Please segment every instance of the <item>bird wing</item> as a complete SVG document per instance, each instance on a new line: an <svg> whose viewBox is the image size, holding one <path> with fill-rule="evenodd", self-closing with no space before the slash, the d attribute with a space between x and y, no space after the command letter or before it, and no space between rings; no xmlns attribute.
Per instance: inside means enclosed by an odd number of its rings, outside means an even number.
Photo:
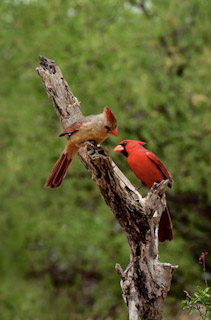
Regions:
<svg viewBox="0 0 211 320"><path fill-rule="evenodd" d="M86 123L88 122L86 121L87 122L81 121L77 122L76 122L71 125L71 126L64 129L59 136L59 137L63 136L67 134L70 135L75 132L80 130L81 126Z"/></svg>
<svg viewBox="0 0 211 320"><path fill-rule="evenodd" d="M147 157L154 163L163 175L164 179L170 179L168 180L172 181L171 175L170 174L160 160L151 152L146 152Z"/></svg>

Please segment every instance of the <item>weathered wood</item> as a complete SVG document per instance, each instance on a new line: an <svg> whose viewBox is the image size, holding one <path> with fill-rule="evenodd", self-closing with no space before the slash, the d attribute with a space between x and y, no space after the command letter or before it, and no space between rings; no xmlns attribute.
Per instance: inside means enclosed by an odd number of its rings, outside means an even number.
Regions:
<svg viewBox="0 0 211 320"><path fill-rule="evenodd" d="M55 63L54 61L44 57L40 55L39 59L40 63L40 67L37 67L36 70L41 78L49 98L53 103L57 114L61 122L63 129L68 127L68 126L83 117L80 108L80 104L76 97L74 96L65 80L59 67Z"/></svg>
<svg viewBox="0 0 211 320"><path fill-rule="evenodd" d="M157 230L160 217L165 207L165 190L168 184L168 180L162 182L158 184L155 183L144 199L129 181L114 163L110 157L107 149L96 145L91 142L86 142L84 147L79 150L78 155L80 160L91 174L92 178L96 183L106 204L109 206L125 233L131 250L130 263L124 272L120 265L116 263L116 270L121 279L121 285L124 300L128 307L130 320L158 320L162 319L162 312L164 303L168 292L170 289L172 271L176 268L167 263L161 263L159 260L157 244ZM72 93L59 68L54 61L44 57L40 57L40 66L36 69L42 80L48 95L52 101L62 125L63 129L82 117L79 103L76 97Z"/></svg>

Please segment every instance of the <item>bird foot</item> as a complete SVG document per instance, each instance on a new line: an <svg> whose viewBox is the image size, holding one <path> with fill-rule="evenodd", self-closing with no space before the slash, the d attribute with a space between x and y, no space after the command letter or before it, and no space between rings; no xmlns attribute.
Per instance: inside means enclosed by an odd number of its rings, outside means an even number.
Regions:
<svg viewBox="0 0 211 320"><path fill-rule="evenodd" d="M80 147L84 147L88 145L89 144L97 145L95 144L97 143L93 140L87 140L89 141L82 142L76 145L76 146L80 148Z"/></svg>

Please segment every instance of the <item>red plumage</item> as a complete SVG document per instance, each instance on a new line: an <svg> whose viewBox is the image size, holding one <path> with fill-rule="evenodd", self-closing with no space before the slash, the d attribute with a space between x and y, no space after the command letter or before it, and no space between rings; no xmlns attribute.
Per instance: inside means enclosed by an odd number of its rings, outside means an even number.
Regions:
<svg viewBox="0 0 211 320"><path fill-rule="evenodd" d="M65 154L63 153L54 166L50 175L47 181L46 182L45 187L57 188L58 187L61 185L64 178L70 165L72 161L72 159L68 159L67 154Z"/></svg>
<svg viewBox="0 0 211 320"><path fill-rule="evenodd" d="M107 121L112 122L116 122L117 120L115 116L108 106L105 107L105 112L107 120Z"/></svg>
<svg viewBox="0 0 211 320"><path fill-rule="evenodd" d="M147 186L149 190L155 182L161 182L162 180L169 179L169 187L171 187L172 179L170 174L162 163L153 153L146 149L142 145L146 144L144 142L132 140L125 140L120 142L118 146L114 150L114 151L123 153L127 158L127 161L130 168L134 173L139 180L141 180L143 186ZM159 225L159 231L158 233L159 241L162 242L166 240L172 240L173 236L171 218L166 204L166 208L161 217Z"/></svg>
<svg viewBox="0 0 211 320"><path fill-rule="evenodd" d="M82 121L78 122L76 122L71 125L71 126L64 129L61 133L60 135L59 133L59 137L65 136L66 134L68 135L69 133L69 135L73 133L74 132L79 131L82 125L88 122Z"/></svg>

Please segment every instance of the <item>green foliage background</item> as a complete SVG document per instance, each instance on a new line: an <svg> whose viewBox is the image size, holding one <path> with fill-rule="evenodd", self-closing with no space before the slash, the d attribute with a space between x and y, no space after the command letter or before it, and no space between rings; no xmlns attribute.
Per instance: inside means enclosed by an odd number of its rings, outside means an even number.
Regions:
<svg viewBox="0 0 211 320"><path fill-rule="evenodd" d="M24 0L1 0L0 5L0 137L1 158L0 175L0 256L0 309L1 319L34 320L127 319L127 310L122 300L119 279L114 270L116 261L126 268L129 261L129 253L126 239L111 213L102 200L96 186L77 158L73 162L62 187L57 190L48 190L42 187L65 144L64 139L56 139L61 129L55 112L35 71L40 54L55 60L60 67L73 92L79 100L84 114L101 113L105 105L109 105L119 119L119 138L110 137L103 144L108 147L114 160L134 184L140 184L129 170L125 159L111 151L117 143L126 138L142 140L162 160L174 177L174 188L168 194L168 201L173 221L175 240L160 246L161 260L179 265L179 269L173 274L172 287L167 300L166 312L175 314L181 307L180 302L184 297L183 289L193 292L197 284L202 284L201 271L197 261L202 251L211 251L208 239L210 229L209 212L211 205L211 170L209 165L211 132L210 93L210 66L211 62L210 39L211 2L203 0L153 0L146 3L151 13L149 17L141 10L138 1L112 0ZM211 265L208 260L207 269Z"/></svg>

